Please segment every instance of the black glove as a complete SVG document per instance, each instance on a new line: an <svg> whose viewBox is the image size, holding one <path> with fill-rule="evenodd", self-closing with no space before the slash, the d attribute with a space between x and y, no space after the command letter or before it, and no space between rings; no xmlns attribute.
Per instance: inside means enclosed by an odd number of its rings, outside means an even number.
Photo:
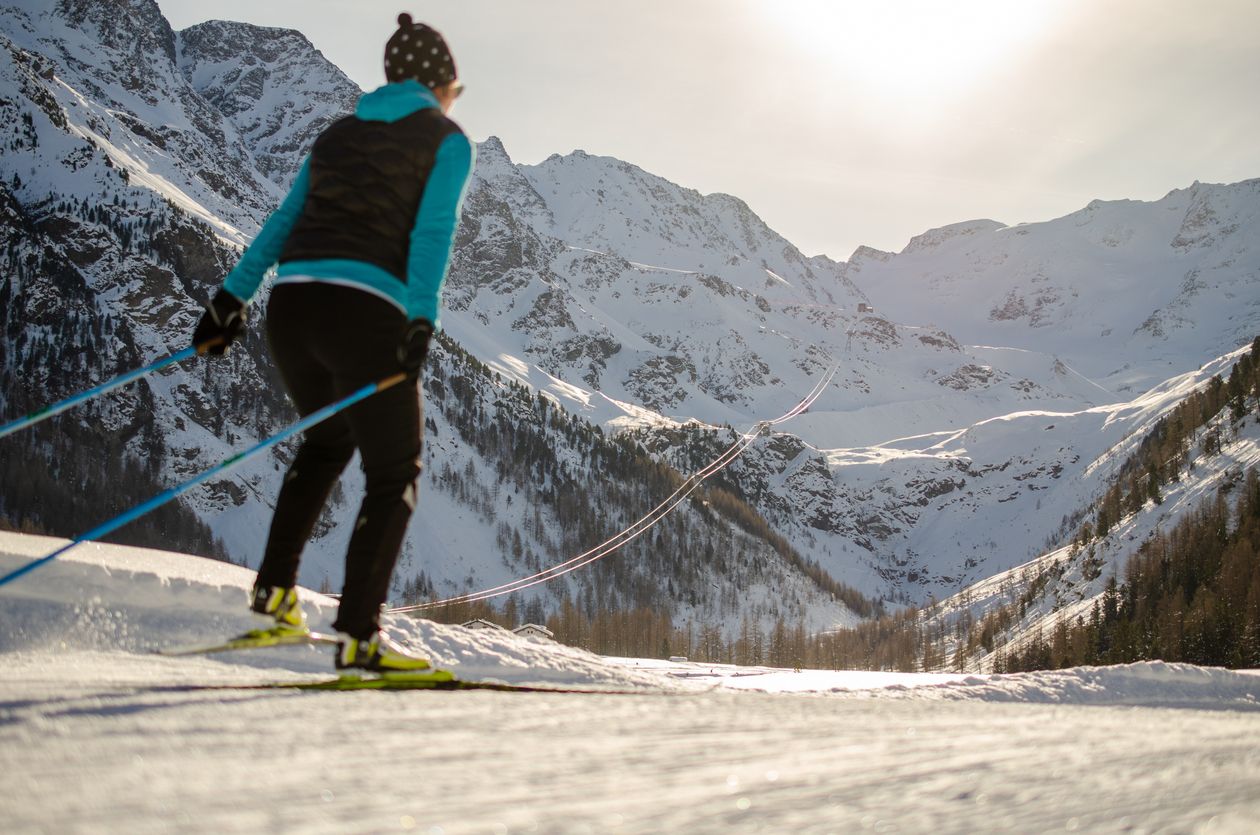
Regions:
<svg viewBox="0 0 1260 835"><path fill-rule="evenodd" d="M214 342L206 347L203 352L215 355L223 355L232 342L244 329L246 322L246 304L224 289L220 289L208 305L193 334L192 341L195 348L210 342Z"/></svg>
<svg viewBox="0 0 1260 835"><path fill-rule="evenodd" d="M401 366L412 376L417 375L426 358L433 333L433 324L426 319L420 318L409 322L404 330L397 348L397 357Z"/></svg>

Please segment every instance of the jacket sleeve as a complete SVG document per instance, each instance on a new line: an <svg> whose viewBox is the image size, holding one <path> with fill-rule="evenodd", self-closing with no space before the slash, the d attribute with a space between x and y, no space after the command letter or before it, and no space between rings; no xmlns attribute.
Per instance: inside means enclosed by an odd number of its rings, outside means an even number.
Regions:
<svg viewBox="0 0 1260 835"><path fill-rule="evenodd" d="M426 318L437 327L441 292L447 273L461 206L474 163L475 148L463 133L453 133L445 138L440 145L422 197L410 242L407 289L407 311L409 319Z"/></svg>
<svg viewBox="0 0 1260 835"><path fill-rule="evenodd" d="M288 194L277 209L269 217L234 269L226 277L223 288L247 304L255 293L265 274L278 260L289 235L301 214L307 196L310 160L309 155L302 165Z"/></svg>

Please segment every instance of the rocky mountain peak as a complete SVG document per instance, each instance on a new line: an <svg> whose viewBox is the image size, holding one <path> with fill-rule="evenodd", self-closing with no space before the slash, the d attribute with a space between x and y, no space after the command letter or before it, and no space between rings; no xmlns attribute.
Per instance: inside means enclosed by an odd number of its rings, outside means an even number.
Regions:
<svg viewBox="0 0 1260 835"><path fill-rule="evenodd" d="M232 21L210 20L179 31L179 39L184 50L190 50L203 59L236 60L248 65L264 63L273 64L292 58L324 57L305 36L296 30L261 26Z"/></svg>
<svg viewBox="0 0 1260 835"><path fill-rule="evenodd" d="M478 157L486 155L511 159L501 139L497 136L491 135L478 144Z"/></svg>
<svg viewBox="0 0 1260 835"><path fill-rule="evenodd" d="M352 112L362 90L296 30L292 30L216 20L190 27L177 34L179 70L200 95L226 117L253 149L260 171L283 189L291 182L316 136L331 122Z"/></svg>
<svg viewBox="0 0 1260 835"><path fill-rule="evenodd" d="M175 57L175 34L154 0L56 0L55 13L72 27L81 30L103 46L147 61L157 51L173 61ZM23 5L33 8L38 5L28 0Z"/></svg>

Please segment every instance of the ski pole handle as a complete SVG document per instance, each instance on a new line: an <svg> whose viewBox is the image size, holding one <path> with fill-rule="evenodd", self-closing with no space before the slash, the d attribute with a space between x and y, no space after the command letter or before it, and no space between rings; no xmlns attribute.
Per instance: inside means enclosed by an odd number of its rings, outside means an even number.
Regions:
<svg viewBox="0 0 1260 835"><path fill-rule="evenodd" d="M1 587L45 565L83 542L100 538L165 504L217 474L317 424L354 404L407 379L407 375L401 372L383 380L366 385L342 399L320 409L246 450L229 457L219 464L187 481L168 490L80 535L50 554L18 568L0 578Z"/></svg>

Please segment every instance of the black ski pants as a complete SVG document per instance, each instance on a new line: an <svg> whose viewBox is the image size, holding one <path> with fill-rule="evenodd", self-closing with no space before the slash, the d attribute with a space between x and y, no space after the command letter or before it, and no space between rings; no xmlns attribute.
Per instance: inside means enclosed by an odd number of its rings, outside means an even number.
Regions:
<svg viewBox="0 0 1260 835"><path fill-rule="evenodd" d="M367 489L352 532L346 556L344 588L334 628L357 638L365 638L378 628L380 607L384 603L409 519L414 508L421 463L422 408L417 384L406 382L384 390L307 430L281 488L257 584L288 587L296 583L300 556L333 487L357 448L360 453ZM304 416L400 370L396 352L406 317L396 306L366 291L322 282L277 284L267 307L267 335L272 355L286 388L299 413Z"/></svg>

